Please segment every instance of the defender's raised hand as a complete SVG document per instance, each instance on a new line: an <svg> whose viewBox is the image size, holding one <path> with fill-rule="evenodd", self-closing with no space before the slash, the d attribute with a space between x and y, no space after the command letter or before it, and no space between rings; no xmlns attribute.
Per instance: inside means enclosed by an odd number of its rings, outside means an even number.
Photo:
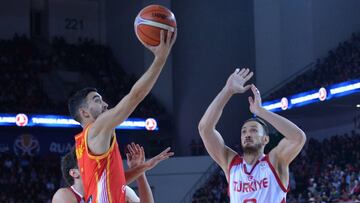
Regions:
<svg viewBox="0 0 360 203"><path fill-rule="evenodd" d="M165 160L174 155L174 153L169 151L171 148L169 147L156 156L146 161L145 163L147 170L149 170L153 168L159 163L164 160Z"/></svg>
<svg viewBox="0 0 360 203"><path fill-rule="evenodd" d="M244 69L236 69L234 73L232 73L228 79L226 84L226 88L233 94L239 93L243 93L250 89L251 85L248 85L244 86L247 81L250 80L253 75L253 72L249 72L251 71L248 69L242 68Z"/></svg>
<svg viewBox="0 0 360 203"><path fill-rule="evenodd" d="M255 85L251 85L251 89L254 95L254 97L248 97L249 102L250 106L250 110L252 113L257 115L259 111L262 107L261 103L262 105L261 96L259 90L257 89Z"/></svg>
<svg viewBox="0 0 360 203"><path fill-rule="evenodd" d="M132 143L128 145L127 146L128 152L126 153L127 159L127 163L130 169L141 165L145 166L146 170L149 170L153 168L159 163L164 160L165 160L174 155L174 153L169 151L171 148L169 147L156 156L146 161L145 160L145 153L143 147L137 144Z"/></svg>
<svg viewBox="0 0 360 203"><path fill-rule="evenodd" d="M143 147L137 144L133 143L130 143L132 144L127 145L128 152L126 153L127 159L127 163L130 169L140 165L141 163L142 165L145 161L145 155Z"/></svg>

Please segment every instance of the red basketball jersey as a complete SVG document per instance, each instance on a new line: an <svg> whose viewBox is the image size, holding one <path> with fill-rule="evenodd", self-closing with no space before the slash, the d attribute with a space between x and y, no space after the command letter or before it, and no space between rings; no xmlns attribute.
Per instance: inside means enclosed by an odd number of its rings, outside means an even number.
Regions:
<svg viewBox="0 0 360 203"><path fill-rule="evenodd" d="M114 132L109 150L105 153L101 155L93 155L88 148L87 139L89 129L92 125L89 125L79 134L75 136L76 148L76 154L81 175L84 187L85 196L84 197L87 203L125 203L125 189L126 183L122 160L115 134Z"/></svg>

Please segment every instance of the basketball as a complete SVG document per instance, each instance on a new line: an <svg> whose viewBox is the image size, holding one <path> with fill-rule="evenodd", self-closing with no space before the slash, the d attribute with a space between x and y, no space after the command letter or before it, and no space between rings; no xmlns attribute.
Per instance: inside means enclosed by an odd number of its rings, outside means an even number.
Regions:
<svg viewBox="0 0 360 203"><path fill-rule="evenodd" d="M134 23L135 32L138 39L145 44L152 46L157 46L160 42L160 30L164 30L165 38L168 31L174 32L176 27L176 20L174 14L170 10L165 7L158 5L149 5L141 10L137 16Z"/></svg>

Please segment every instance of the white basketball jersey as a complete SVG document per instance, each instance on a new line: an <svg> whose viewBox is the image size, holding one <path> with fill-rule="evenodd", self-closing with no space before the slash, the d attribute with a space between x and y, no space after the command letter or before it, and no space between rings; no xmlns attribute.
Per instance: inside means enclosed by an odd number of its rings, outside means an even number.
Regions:
<svg viewBox="0 0 360 203"><path fill-rule="evenodd" d="M76 188L72 186L68 189L70 189L70 191L72 191L76 198L78 203L85 203L84 199L82 194L75 189Z"/></svg>
<svg viewBox="0 0 360 203"><path fill-rule="evenodd" d="M281 181L276 172L274 168L270 162L268 156L266 155L255 163L252 168L251 171L247 171L245 162L241 156L236 155L231 162L229 168L229 194L231 203L286 203L286 194L288 191Z"/></svg>

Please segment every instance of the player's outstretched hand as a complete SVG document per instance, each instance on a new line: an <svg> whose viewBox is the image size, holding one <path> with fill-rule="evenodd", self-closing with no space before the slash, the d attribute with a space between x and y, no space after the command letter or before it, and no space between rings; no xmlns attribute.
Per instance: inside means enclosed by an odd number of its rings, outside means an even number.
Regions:
<svg viewBox="0 0 360 203"><path fill-rule="evenodd" d="M158 46L154 46L146 45L144 42L143 45L151 51L155 56L155 58L157 58L161 60L166 60L176 40L177 36L177 29L175 29L175 32L167 31L166 37L165 35L165 31L163 30L160 31L160 43Z"/></svg>
<svg viewBox="0 0 360 203"><path fill-rule="evenodd" d="M226 88L233 94L239 93L243 93L250 89L251 85L246 85L245 87L245 83L252 78L253 74L248 68L243 68L240 70L241 69L236 69L229 77L226 84Z"/></svg>
<svg viewBox="0 0 360 203"><path fill-rule="evenodd" d="M255 85L251 85L251 89L253 93L254 97L248 97L250 107L249 107L251 112L256 115L257 115L259 111L262 107L261 103L262 105L261 96L259 90L257 89Z"/></svg>
<svg viewBox="0 0 360 203"><path fill-rule="evenodd" d="M159 163L164 160L165 160L174 155L174 153L169 151L171 148L169 147L167 148L159 154L156 156L150 159L145 162L147 170L149 170L153 168Z"/></svg>
<svg viewBox="0 0 360 203"><path fill-rule="evenodd" d="M171 148L169 147L156 156L146 161L145 160L145 155L144 148L138 144L132 143L128 145L127 146L128 152L126 153L127 159L127 163L130 169L138 166L142 164L145 166L146 170L149 170L153 168L159 163L164 160L165 160L174 155L174 153L169 151Z"/></svg>
<svg viewBox="0 0 360 203"><path fill-rule="evenodd" d="M129 167L129 168L133 168L139 165L144 163L145 161L145 155L143 147L137 144L133 143L127 145L128 152L126 153L127 159L127 163Z"/></svg>

